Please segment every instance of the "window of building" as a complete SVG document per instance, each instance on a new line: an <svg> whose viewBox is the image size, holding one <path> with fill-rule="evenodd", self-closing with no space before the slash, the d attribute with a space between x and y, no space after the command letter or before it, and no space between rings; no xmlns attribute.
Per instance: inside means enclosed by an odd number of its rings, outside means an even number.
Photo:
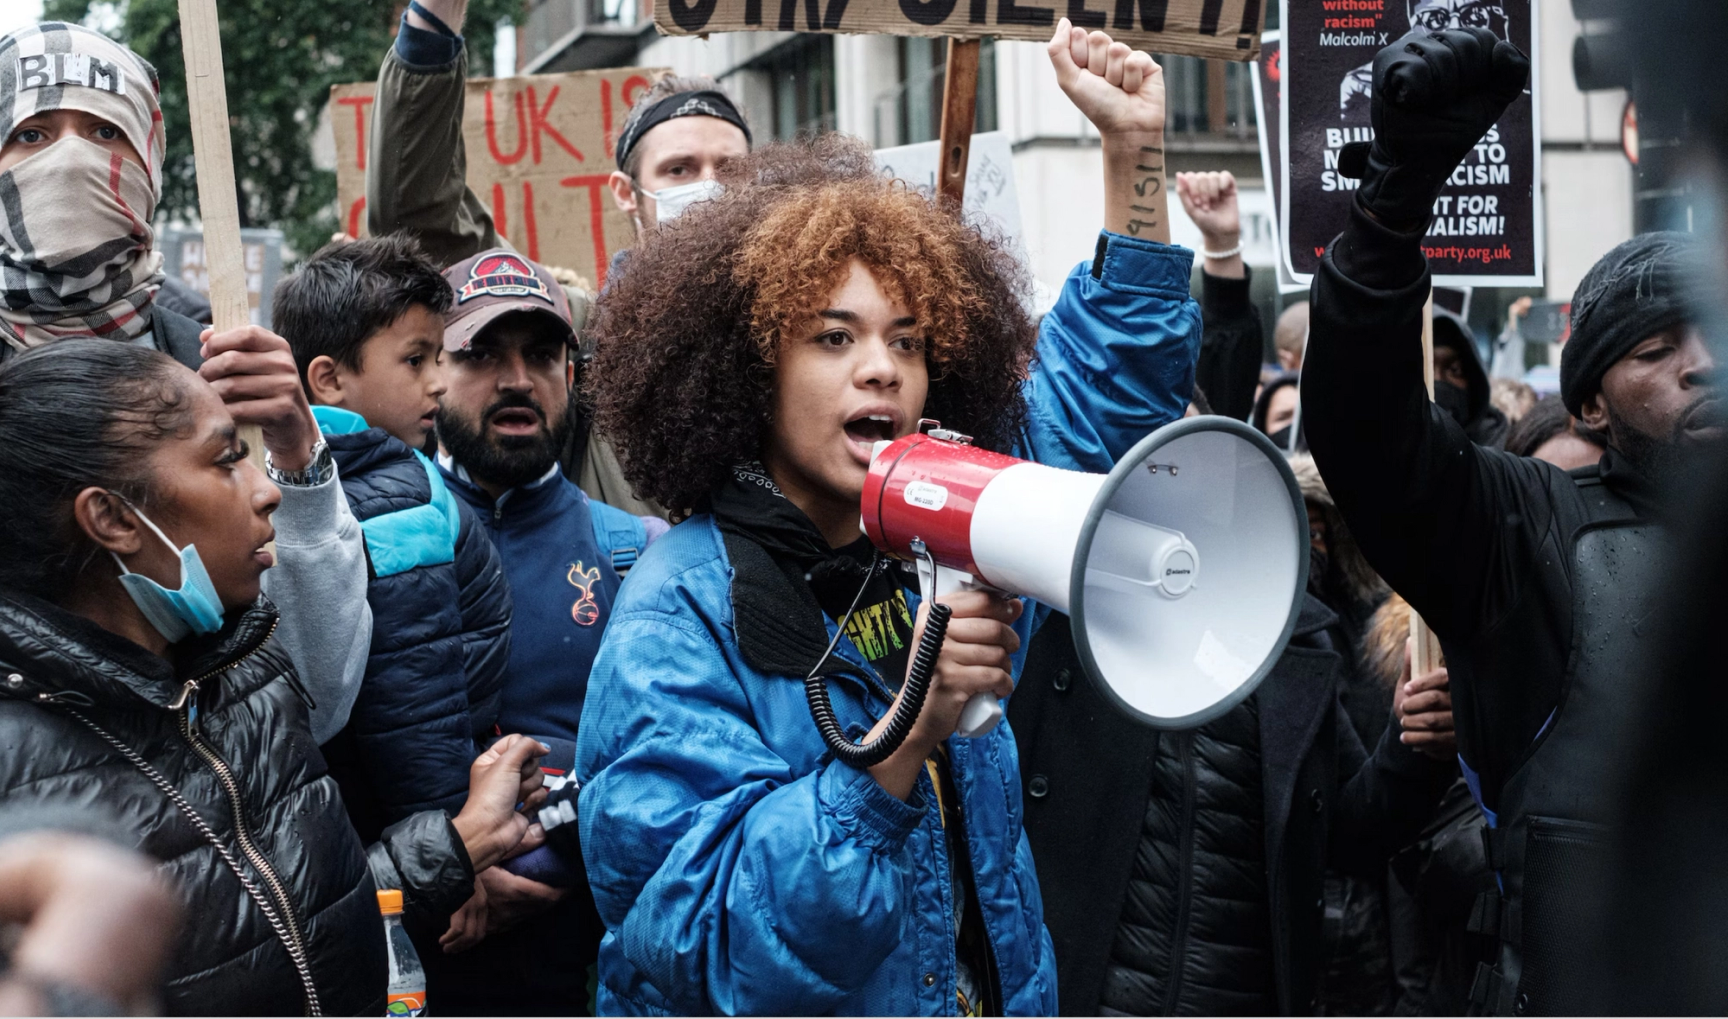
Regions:
<svg viewBox="0 0 1728 1019"><path fill-rule="evenodd" d="M751 63L751 69L766 73L772 92L774 138L787 141L797 136L834 130L836 123L835 73L834 41L832 36L811 34L798 36Z"/></svg>
<svg viewBox="0 0 1728 1019"><path fill-rule="evenodd" d="M1250 76L1255 65L1235 61L1204 60L1190 56L1164 55L1157 58L1164 71L1166 84L1167 132L1180 135L1205 135L1220 139L1255 140L1257 121Z"/></svg>
<svg viewBox="0 0 1728 1019"><path fill-rule="evenodd" d="M879 145L908 144L939 139L946 68L946 40L903 36L897 40L897 51L899 84L877 100L877 140ZM984 39L981 44L978 88L974 132L994 131L998 126L994 39ZM888 137L891 125L892 139Z"/></svg>

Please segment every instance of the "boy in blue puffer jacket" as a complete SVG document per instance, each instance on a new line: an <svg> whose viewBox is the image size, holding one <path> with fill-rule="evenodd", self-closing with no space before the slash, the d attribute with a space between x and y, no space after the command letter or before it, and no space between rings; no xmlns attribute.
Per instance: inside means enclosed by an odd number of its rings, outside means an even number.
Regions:
<svg viewBox="0 0 1728 1019"><path fill-rule="evenodd" d="M416 811L441 808L457 814L467 795L470 765L494 730L508 655L512 602L498 554L472 511L452 494L427 455L441 383L438 362L450 289L411 239L389 236L327 246L276 288L273 323L289 341L314 412L339 470L345 496L363 531L369 563L373 637L362 687L346 727L323 748L355 827L366 841Z"/></svg>

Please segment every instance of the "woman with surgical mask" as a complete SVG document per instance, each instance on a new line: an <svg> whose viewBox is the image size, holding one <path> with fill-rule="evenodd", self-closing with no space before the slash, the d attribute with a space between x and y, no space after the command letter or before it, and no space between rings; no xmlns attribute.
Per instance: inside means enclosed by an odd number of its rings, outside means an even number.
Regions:
<svg viewBox="0 0 1728 1019"><path fill-rule="evenodd" d="M173 951L161 1003L169 1014L377 1013L384 1008L387 974L375 890L402 888L410 922L444 927L472 892L474 875L522 844L530 823L522 813L543 799L536 759L545 749L526 737L509 737L474 763L468 804L453 818L441 810L411 815L367 851L354 833L309 727L312 699L274 635L278 615L259 583L273 560L271 515L281 501L279 489L248 461L233 418L212 387L164 354L127 344L85 339L53 343L0 364L0 502L9 508L0 539L0 782L8 808L74 803L101 812L131 835L183 898L186 921Z"/></svg>

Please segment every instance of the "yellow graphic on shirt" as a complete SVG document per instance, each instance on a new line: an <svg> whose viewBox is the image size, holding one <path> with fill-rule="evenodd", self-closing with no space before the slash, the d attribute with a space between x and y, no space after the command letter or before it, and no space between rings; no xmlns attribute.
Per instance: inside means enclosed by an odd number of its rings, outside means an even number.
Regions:
<svg viewBox="0 0 1728 1019"><path fill-rule="evenodd" d="M913 621L902 591L896 590L889 600L856 609L846 627L847 636L867 661L875 662L906 646L893 621L897 618L907 631L911 629Z"/></svg>
<svg viewBox="0 0 1728 1019"><path fill-rule="evenodd" d="M572 618L578 625L591 626L599 619L600 611L594 596L594 586L600 579L601 575L598 568L587 568L579 561L571 565L566 579L582 593L572 608Z"/></svg>

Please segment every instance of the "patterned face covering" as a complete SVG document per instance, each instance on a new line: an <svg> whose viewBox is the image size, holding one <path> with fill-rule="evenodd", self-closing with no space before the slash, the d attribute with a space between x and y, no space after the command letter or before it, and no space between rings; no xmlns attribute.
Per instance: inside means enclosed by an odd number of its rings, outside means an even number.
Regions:
<svg viewBox="0 0 1728 1019"><path fill-rule="evenodd" d="M19 350L78 335L132 339L150 330L149 306L164 276L150 223L160 194L164 138L155 70L129 50L82 26L49 22L0 36L0 139L10 138L20 123L42 112L65 109L85 112L114 124L143 160L143 166L87 139L62 137L0 175L0 338Z"/></svg>

